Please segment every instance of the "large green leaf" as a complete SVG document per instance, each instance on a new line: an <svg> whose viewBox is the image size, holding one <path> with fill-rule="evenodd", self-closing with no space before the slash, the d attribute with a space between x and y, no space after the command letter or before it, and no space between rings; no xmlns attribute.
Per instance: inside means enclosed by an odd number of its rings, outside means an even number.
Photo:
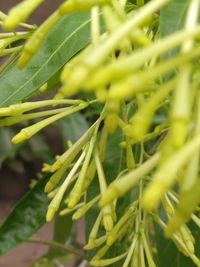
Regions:
<svg viewBox="0 0 200 267"><path fill-rule="evenodd" d="M0 227L0 255L2 255L19 244L23 242L33 235L45 222L45 217L47 209L48 203L48 199L44 191L44 186L48 179L48 175L45 175L36 185L36 186L25 195L16 206L8 217Z"/></svg>
<svg viewBox="0 0 200 267"><path fill-rule="evenodd" d="M161 10L160 15L160 33L162 37L170 34L174 32L175 32L183 27L186 13L190 0L173 0Z"/></svg>
<svg viewBox="0 0 200 267"><path fill-rule="evenodd" d="M38 52L24 70L19 70L17 67L16 60L0 76L0 106L4 106L15 103L29 96L51 78L53 75L57 73L64 64L79 51L88 44L90 37L90 18L89 13L80 13L71 15L63 17L58 23L49 33Z"/></svg>
<svg viewBox="0 0 200 267"><path fill-rule="evenodd" d="M185 256L180 252L179 252L177 248L171 240L165 238L164 235L163 231L157 224L155 228L156 229L156 233L157 253L157 265L160 267L167 267L171 266L178 267L193 267L197 266L191 261L191 259ZM199 246L200 236L199 229L196 225L192 224L191 225L190 229L191 229L196 241L196 253L199 258L200 255Z"/></svg>
<svg viewBox="0 0 200 267"><path fill-rule="evenodd" d="M186 13L190 0L173 0L161 10L160 15L160 37L164 37L173 33L181 29L184 25L186 14ZM177 53L178 49L171 49L173 50L167 52L163 57L164 59L169 58L173 56ZM171 74L166 75L166 79L169 79L173 73L169 73Z"/></svg>

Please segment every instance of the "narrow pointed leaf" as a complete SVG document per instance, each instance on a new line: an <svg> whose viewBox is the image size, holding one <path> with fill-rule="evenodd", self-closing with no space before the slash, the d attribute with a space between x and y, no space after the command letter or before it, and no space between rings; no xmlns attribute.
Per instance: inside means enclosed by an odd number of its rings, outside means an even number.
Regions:
<svg viewBox="0 0 200 267"><path fill-rule="evenodd" d="M6 106L20 101L28 97L50 79L53 75L57 73L62 66L79 51L88 44L90 37L90 17L88 13L77 14L69 15L62 18L49 33L38 52L23 70L19 70L17 66L17 58L0 76L0 106Z"/></svg>

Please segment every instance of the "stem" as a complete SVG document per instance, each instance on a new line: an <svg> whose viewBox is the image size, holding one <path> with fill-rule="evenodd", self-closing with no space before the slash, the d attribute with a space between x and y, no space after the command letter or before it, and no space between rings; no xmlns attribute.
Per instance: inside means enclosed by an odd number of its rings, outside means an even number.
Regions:
<svg viewBox="0 0 200 267"><path fill-rule="evenodd" d="M30 243L41 244L48 246L57 248L62 250L68 253L74 254L78 256L83 259L86 259L86 255L80 250L79 249L67 244L64 245L55 241L46 240L40 239L32 238L26 241L26 242Z"/></svg>
<svg viewBox="0 0 200 267"><path fill-rule="evenodd" d="M20 23L20 26L25 28L29 30L36 30L37 29L37 25L33 24L35 25L33 25L25 23Z"/></svg>
<svg viewBox="0 0 200 267"><path fill-rule="evenodd" d="M99 7L96 6L92 8L91 13L91 32L92 42L95 47L96 43L97 45L99 41L100 32L99 21Z"/></svg>
<svg viewBox="0 0 200 267"><path fill-rule="evenodd" d="M144 0L137 0L136 3L137 6L139 7L144 5Z"/></svg>
<svg viewBox="0 0 200 267"><path fill-rule="evenodd" d="M0 39L9 38L9 37L18 36L23 36L29 33L27 32L10 32L6 33L0 33ZM1 21L0 23L1 25Z"/></svg>
<svg viewBox="0 0 200 267"><path fill-rule="evenodd" d="M135 234L130 247L128 253L128 254L122 267L128 267L129 264L131 260L132 254L133 256L133 251L134 251L138 236L136 235L138 234Z"/></svg>
<svg viewBox="0 0 200 267"><path fill-rule="evenodd" d="M143 180L141 179L139 183L139 198L138 211L138 215L139 227L142 221L142 202L143 186ZM144 153L144 145L141 141L141 150L140 155L139 164L142 165Z"/></svg>
<svg viewBox="0 0 200 267"><path fill-rule="evenodd" d="M10 126L17 123L21 122L38 118L41 118L47 116L54 115L69 109L68 107L66 108L62 108L50 110L38 112L26 114L18 115L20 116L7 117L3 119L0 119L0 126Z"/></svg>
<svg viewBox="0 0 200 267"><path fill-rule="evenodd" d="M8 55L12 53L16 53L21 51L23 47L23 45L20 46L12 48L6 49L0 52L0 57Z"/></svg>
<svg viewBox="0 0 200 267"><path fill-rule="evenodd" d="M9 65L9 63L10 65L15 58L17 54L18 53L14 53L10 55L6 61L1 64L0 69L0 75Z"/></svg>

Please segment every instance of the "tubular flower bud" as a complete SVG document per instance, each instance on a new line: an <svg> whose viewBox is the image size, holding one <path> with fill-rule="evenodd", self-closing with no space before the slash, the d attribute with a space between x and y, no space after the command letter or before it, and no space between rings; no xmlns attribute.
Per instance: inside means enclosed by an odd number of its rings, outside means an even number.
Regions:
<svg viewBox="0 0 200 267"><path fill-rule="evenodd" d="M28 63L32 58L36 52L37 52L43 41L46 36L52 27L58 22L61 17L57 10L38 28L27 42L25 45L21 55L18 61L18 67L21 69L23 69Z"/></svg>
<svg viewBox="0 0 200 267"><path fill-rule="evenodd" d="M69 0L60 5L59 10L59 12L62 16L66 14L76 12L85 11L93 7L94 6L99 6L107 4L111 1L107 0L85 0L87 1L79 0Z"/></svg>
<svg viewBox="0 0 200 267"><path fill-rule="evenodd" d="M24 22L35 9L45 1L43 0L25 0L23 1L14 7L9 11L8 15L3 22L3 28L7 30L12 30L22 22Z"/></svg>

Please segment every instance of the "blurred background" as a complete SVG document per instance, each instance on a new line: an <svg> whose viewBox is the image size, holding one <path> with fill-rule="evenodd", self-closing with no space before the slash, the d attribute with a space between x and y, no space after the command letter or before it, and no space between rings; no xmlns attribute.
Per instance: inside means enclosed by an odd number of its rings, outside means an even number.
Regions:
<svg viewBox="0 0 200 267"><path fill-rule="evenodd" d="M47 161L54 155L62 152L63 150L62 138L58 127L52 126L45 130L44 130L42 134L37 136L29 142L21 147L22 146L13 146L10 141L12 137L20 128L17 127L13 129L0 128L0 223L3 222L19 199L29 190L30 182L34 178L41 168L42 162ZM48 248L43 245L27 244L23 244L5 255L0 257L0 267L25 267L30 266L31 262L38 258L46 252ZM41 24L45 19L62 1L60 0L54 1L45 1L43 5L32 15L28 22L37 25ZM36 234L42 239L50 239L52 235L53 224L47 224ZM10 8L21 1L11 0L5 0L7 1L0 0L0 11L7 13ZM0 32L2 32L1 27Z"/></svg>

